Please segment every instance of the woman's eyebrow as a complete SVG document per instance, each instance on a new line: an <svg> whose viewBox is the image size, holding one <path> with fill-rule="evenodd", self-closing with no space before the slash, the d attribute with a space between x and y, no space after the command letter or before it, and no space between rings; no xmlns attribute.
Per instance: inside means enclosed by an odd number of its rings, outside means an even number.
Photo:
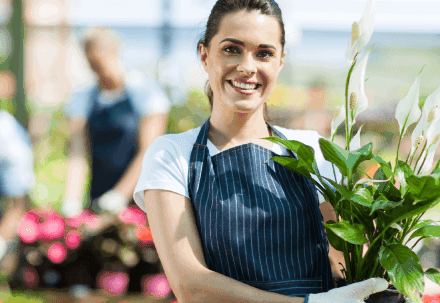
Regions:
<svg viewBox="0 0 440 303"><path fill-rule="evenodd" d="M245 43L239 40L232 38L226 38L220 42L220 44L224 42L230 42L243 46L245 46ZM261 44L257 47L260 48L271 48L276 50L276 47L270 44Z"/></svg>

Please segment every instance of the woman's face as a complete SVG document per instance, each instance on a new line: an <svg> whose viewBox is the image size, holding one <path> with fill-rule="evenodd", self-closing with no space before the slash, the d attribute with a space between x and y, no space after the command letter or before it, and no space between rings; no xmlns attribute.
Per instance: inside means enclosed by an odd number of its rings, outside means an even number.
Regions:
<svg viewBox="0 0 440 303"><path fill-rule="evenodd" d="M118 65L118 57L117 53L112 51L102 50L98 48L93 48L88 51L86 55L88 61L91 68L99 78L100 85L102 88L110 90L115 88L119 85L122 78L122 75Z"/></svg>
<svg viewBox="0 0 440 303"><path fill-rule="evenodd" d="M265 102L275 86L277 77L282 67L285 55L280 41L281 33L280 25L275 17L264 15L257 11L242 11L226 15L221 21L218 32L212 39L208 49L200 44L199 49L202 62L208 75L210 84L214 93L213 110L220 105L222 109L242 113L249 113L256 110Z"/></svg>

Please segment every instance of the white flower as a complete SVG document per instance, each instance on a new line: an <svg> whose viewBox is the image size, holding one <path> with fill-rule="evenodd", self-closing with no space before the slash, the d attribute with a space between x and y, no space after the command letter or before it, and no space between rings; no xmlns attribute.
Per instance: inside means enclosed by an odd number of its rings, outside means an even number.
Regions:
<svg viewBox="0 0 440 303"><path fill-rule="evenodd" d="M331 137L332 139L336 131L339 126L345 119L345 106L344 105L336 107L334 114L334 116L332 121L331 124Z"/></svg>
<svg viewBox="0 0 440 303"><path fill-rule="evenodd" d="M415 144L415 140L422 135L427 133L429 127L431 127L434 122L440 115L440 86L436 91L429 95L426 100L422 109L422 115L420 120L417 125L412 134L412 139L413 147Z"/></svg>
<svg viewBox="0 0 440 303"><path fill-rule="evenodd" d="M350 151L354 151L360 148L361 148L360 136L361 130L363 126L363 124L359 129L357 133L352 139L349 145L349 149Z"/></svg>
<svg viewBox="0 0 440 303"><path fill-rule="evenodd" d="M370 49L361 61L354 68L349 81L348 91L349 119L349 128L355 123L356 116L363 111L368 107L368 101L364 91L365 75L366 66L370 51Z"/></svg>
<svg viewBox="0 0 440 303"><path fill-rule="evenodd" d="M348 44L346 52L346 58L349 63L352 64L357 54L361 52L363 48L367 45L372 35L374 26L375 16L375 5L373 0L368 0L367 4L362 17L358 23L354 22L352 26L352 34L351 39Z"/></svg>
<svg viewBox="0 0 440 303"><path fill-rule="evenodd" d="M433 121L431 125L428 129L426 134L427 146L428 147L423 153L420 158L421 159L418 164L415 170L417 172L420 168L422 166L420 173L422 175L428 174L433 164L434 160L435 152L437 148L440 144L440 116ZM421 160L425 158L426 155L426 159L423 161Z"/></svg>
<svg viewBox="0 0 440 303"><path fill-rule="evenodd" d="M399 129L402 136L404 135L409 125L413 124L420 118L421 112L418 106L419 98L420 74L411 87L408 93L398 104L396 110L395 117L399 124ZM422 133L416 132L414 140Z"/></svg>

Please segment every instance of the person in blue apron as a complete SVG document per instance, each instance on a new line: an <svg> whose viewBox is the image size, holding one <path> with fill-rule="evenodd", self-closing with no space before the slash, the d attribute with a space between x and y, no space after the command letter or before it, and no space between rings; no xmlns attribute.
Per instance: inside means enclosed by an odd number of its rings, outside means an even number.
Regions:
<svg viewBox="0 0 440 303"><path fill-rule="evenodd" d="M7 111L0 110L0 199L1 203L0 238L0 272L11 274L15 267L18 255L16 250L18 231L17 232L18 223L28 207L28 200L27 196L35 183L34 163L32 145L28 134L24 127Z"/></svg>
<svg viewBox="0 0 440 303"><path fill-rule="evenodd" d="M272 125L265 121L264 105L274 87L284 59L284 28L280 9L274 0L218 0L211 11L204 36L198 45L201 62L208 75L207 93L213 112L203 126L180 134L170 134L157 138L145 153L142 171L134 195L135 201L147 214L155 244L171 286L179 302L359 302L372 293L386 289L389 284L383 279L372 279L335 289L329 258L329 246L322 221L330 214L321 211L326 203L317 194L317 190L310 181L269 159L275 156L296 157L293 153L260 138L271 136L297 140L314 147L319 170L323 176L333 177L330 164L325 161L318 147L319 135L313 131L290 130Z"/></svg>
<svg viewBox="0 0 440 303"><path fill-rule="evenodd" d="M61 209L63 214L68 217L77 216L83 209L83 196L88 168L86 159L87 151L90 152L91 167L90 171L91 179L89 195L91 203L88 207L97 212L108 211L116 214L129 204L141 169L143 154L153 140L166 132L166 124L170 103L165 93L155 81L140 73L126 73L123 69L120 56L121 44L119 37L110 29L101 27L88 28L83 41L84 49L88 63L99 81L96 85L79 88L71 97L65 108L65 113L68 118L71 136L66 185L66 194ZM89 269L84 269L84 284L93 284L88 277L93 276Z"/></svg>

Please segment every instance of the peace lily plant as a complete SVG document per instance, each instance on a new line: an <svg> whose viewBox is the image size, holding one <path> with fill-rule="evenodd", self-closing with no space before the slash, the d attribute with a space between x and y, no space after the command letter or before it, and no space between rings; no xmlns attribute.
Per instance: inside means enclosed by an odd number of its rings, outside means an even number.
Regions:
<svg viewBox="0 0 440 303"><path fill-rule="evenodd" d="M424 276L440 285L440 273L435 269L423 270L418 257L412 250L419 241L431 237L440 237L440 227L435 220L422 220L424 213L440 202L440 160L430 174L429 171L433 164L435 151L440 143L440 88L427 98L421 110L419 106L420 73L406 96L398 104L395 116L399 124L400 136L394 165L372 153L372 142L361 147L360 140L361 126L355 136L353 133L356 117L368 107L368 101L364 91L365 72L370 49L358 63L357 61L361 52L369 41L373 31L375 8L372 0L368 0L365 11L360 21L353 23L351 39L347 48L346 57L351 66L346 80L344 104L336 109L332 123L330 140L319 139L320 148L324 158L332 163L335 172L337 168L343 176L339 183L334 173L334 179L321 176L318 171L313 148L294 140L285 140L275 137L265 138L291 150L296 154L298 159L283 157L271 158L292 171L302 175L314 183L325 199L331 203L336 213L337 222L329 221L325 225L330 244L336 249L343 252L345 260L344 275L348 283L358 282L371 277L383 277L413 302L420 302L424 291ZM400 144L409 126L417 122L411 137L412 147L404 161L399 159ZM337 128L345 121L345 148L338 146L334 141ZM358 167L365 161L369 163L377 163L380 167L373 176L369 176Z"/></svg>

